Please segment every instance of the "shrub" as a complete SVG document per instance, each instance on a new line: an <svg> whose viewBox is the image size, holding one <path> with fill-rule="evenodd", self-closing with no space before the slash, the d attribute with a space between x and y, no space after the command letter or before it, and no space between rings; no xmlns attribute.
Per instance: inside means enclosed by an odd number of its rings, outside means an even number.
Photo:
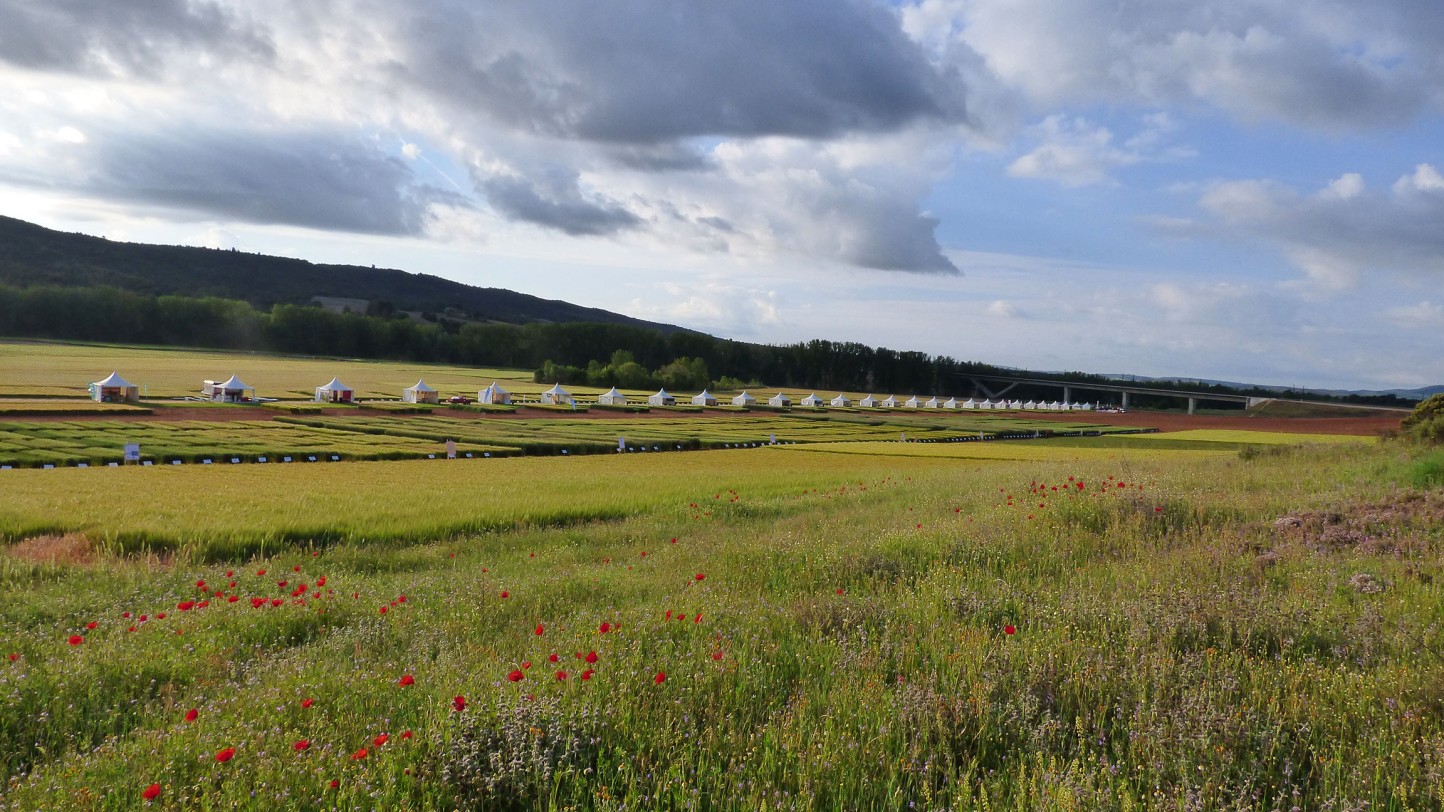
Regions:
<svg viewBox="0 0 1444 812"><path fill-rule="evenodd" d="M1413 441L1432 445L1444 443L1444 393L1438 393L1420 402L1411 414L1401 422L1401 430L1404 437Z"/></svg>

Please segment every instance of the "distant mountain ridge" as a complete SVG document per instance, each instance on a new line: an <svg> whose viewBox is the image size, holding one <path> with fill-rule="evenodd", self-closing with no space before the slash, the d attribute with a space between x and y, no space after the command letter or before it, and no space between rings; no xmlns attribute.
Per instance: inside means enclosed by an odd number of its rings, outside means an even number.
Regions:
<svg viewBox="0 0 1444 812"><path fill-rule="evenodd" d="M18 219L0 216L0 283L18 287L49 285L68 287L109 286L148 295L210 296L247 301L263 309L279 303L309 304L318 296L385 302L397 310L442 313L452 310L471 320L520 324L532 322L585 322L628 325L671 333L687 329L557 300L550 300L505 289L476 287L430 275L370 267L317 264L308 261L228 250L121 242L86 235L56 231Z"/></svg>
<svg viewBox="0 0 1444 812"><path fill-rule="evenodd" d="M1106 377L1127 381L1162 383L1180 383L1214 385L1243 390L1254 389L1262 389L1280 393L1297 392L1323 396L1336 397L1356 396L1361 397L1382 397L1391 396L1411 400L1423 400L1435 394L1444 393L1444 385L1434 385L1411 389L1363 390L1324 389L1247 383L1211 379L1168 377L1154 377L1126 374L1111 374Z"/></svg>

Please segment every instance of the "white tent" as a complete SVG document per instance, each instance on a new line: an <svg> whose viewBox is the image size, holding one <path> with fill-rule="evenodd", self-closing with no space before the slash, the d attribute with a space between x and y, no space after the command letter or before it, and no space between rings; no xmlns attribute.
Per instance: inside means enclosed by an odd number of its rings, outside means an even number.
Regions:
<svg viewBox="0 0 1444 812"><path fill-rule="evenodd" d="M801 401L801 405L808 407L822 407L826 402L814 392L805 397Z"/></svg>
<svg viewBox="0 0 1444 812"><path fill-rule="evenodd" d="M768 405L776 407L789 407L791 402L789 397L785 393L778 392L775 396L769 399Z"/></svg>
<svg viewBox="0 0 1444 812"><path fill-rule="evenodd" d="M1006 401L1002 399L993 402L991 408L995 410L1006 409L1007 405Z"/></svg>
<svg viewBox="0 0 1444 812"><path fill-rule="evenodd" d="M648 397L648 404L655 406L672 406L676 405L676 397L667 392L663 387L656 393Z"/></svg>
<svg viewBox="0 0 1444 812"><path fill-rule="evenodd" d="M700 393L692 397L691 402L693 405L704 406L714 406L718 405L718 399L705 389Z"/></svg>
<svg viewBox="0 0 1444 812"><path fill-rule="evenodd" d="M511 404L511 393L503 389L494 380L488 387L484 388L478 392L478 403L489 404Z"/></svg>
<svg viewBox="0 0 1444 812"><path fill-rule="evenodd" d="M1008 403L1008 409L1022 409L1023 407L1022 401L1015 400Z"/></svg>
<svg viewBox="0 0 1444 812"><path fill-rule="evenodd" d="M1050 410L1061 410L1062 406L1060 402L1055 401L1050 404L1046 407Z"/></svg>
<svg viewBox="0 0 1444 812"><path fill-rule="evenodd" d="M1060 410L1069 411L1075 407L1067 401L1062 401L1060 404Z"/></svg>
<svg viewBox="0 0 1444 812"><path fill-rule="evenodd" d="M756 403L756 398L752 396L744 390L737 396L732 399L732 404L736 406L749 406Z"/></svg>
<svg viewBox="0 0 1444 812"><path fill-rule="evenodd" d="M320 402L343 403L353 403L354 391L340 382L338 378L334 377L331 381L322 386L316 387L314 400Z"/></svg>
<svg viewBox="0 0 1444 812"><path fill-rule="evenodd" d="M234 373L227 381L219 383L209 380L203 382L203 396L215 401L236 402L255 399L255 389L241 381Z"/></svg>
<svg viewBox="0 0 1444 812"><path fill-rule="evenodd" d="M415 385L403 390L402 401L408 403L439 403L439 394L437 390L429 386L421 379Z"/></svg>
<svg viewBox="0 0 1444 812"><path fill-rule="evenodd" d="M839 393L835 398L830 401L830 406L835 407L845 408L851 406L851 401L844 395L846 394Z"/></svg>
<svg viewBox="0 0 1444 812"><path fill-rule="evenodd" d="M924 403L924 408L932 409L936 409L940 407L941 403L936 396L934 396Z"/></svg>
<svg viewBox="0 0 1444 812"><path fill-rule="evenodd" d="M89 384L90 395L95 401L104 402L133 402L139 400L139 387L126 381L113 371L109 376L100 381Z"/></svg>
<svg viewBox="0 0 1444 812"><path fill-rule="evenodd" d="M1084 411L1092 411L1094 407L1092 403L1085 402L1080 404L1075 404L1075 407Z"/></svg>
<svg viewBox="0 0 1444 812"><path fill-rule="evenodd" d="M559 384L554 384L553 387L541 393L540 397L541 403L546 404L558 405L563 404L575 405L572 395L565 390L561 388Z"/></svg>
<svg viewBox="0 0 1444 812"><path fill-rule="evenodd" d="M921 407L921 402L917 396L911 396L904 404L905 408L916 409Z"/></svg>
<svg viewBox="0 0 1444 812"><path fill-rule="evenodd" d="M960 404L955 397L949 397L951 398L942 404L942 408L947 409L953 409L955 410L960 408Z"/></svg>
<svg viewBox="0 0 1444 812"><path fill-rule="evenodd" d="M1037 403L1031 399L1024 404L1023 408L1027 410L1035 410L1037 407Z"/></svg>
<svg viewBox="0 0 1444 812"><path fill-rule="evenodd" d="M881 402L872 395L871 393L858 401L858 406L866 408L876 408Z"/></svg>
<svg viewBox="0 0 1444 812"><path fill-rule="evenodd" d="M895 395L890 395L882 401L881 406L885 408L898 408L899 403Z"/></svg>
<svg viewBox="0 0 1444 812"><path fill-rule="evenodd" d="M616 387L612 387L609 391L598 396L597 403L600 405L626 405L628 401L625 395L619 391Z"/></svg>
<svg viewBox="0 0 1444 812"><path fill-rule="evenodd" d="M961 408L966 409L978 409L978 403L974 399L970 398L962 404Z"/></svg>

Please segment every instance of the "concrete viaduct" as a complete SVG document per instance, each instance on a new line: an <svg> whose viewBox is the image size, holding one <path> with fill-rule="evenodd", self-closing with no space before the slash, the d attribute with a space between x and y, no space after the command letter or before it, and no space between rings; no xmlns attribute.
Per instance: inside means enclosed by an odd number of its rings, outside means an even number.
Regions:
<svg viewBox="0 0 1444 812"><path fill-rule="evenodd" d="M1207 393L1119 384L1086 383L1041 379L978 375L964 375L989 399L998 399L1019 384L1062 389L1064 402L1072 402L1072 392L1079 391L1117 393L1121 395L1121 405L1125 410L1129 407L1130 395L1159 396L1186 399L1188 415L1195 414L1198 401L1238 403L1246 408L1267 399L1240 395Z"/></svg>

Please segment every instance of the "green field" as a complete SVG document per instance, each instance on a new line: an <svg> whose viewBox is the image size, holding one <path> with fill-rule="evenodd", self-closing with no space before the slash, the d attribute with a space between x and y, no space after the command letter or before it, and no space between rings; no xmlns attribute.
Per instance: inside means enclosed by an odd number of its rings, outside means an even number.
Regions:
<svg viewBox="0 0 1444 812"><path fill-rule="evenodd" d="M1077 447L1057 441L966 443L822 443L692 454L525 457L481 461L20 470L0 474L0 527L9 551L0 561L0 809L1135 809L1139 810L1436 809L1444 795L1444 485L1415 451L1376 444L1275 444L1271 453L1245 455L1225 450ZM1031 460L960 458L954 452L1027 450Z"/></svg>

